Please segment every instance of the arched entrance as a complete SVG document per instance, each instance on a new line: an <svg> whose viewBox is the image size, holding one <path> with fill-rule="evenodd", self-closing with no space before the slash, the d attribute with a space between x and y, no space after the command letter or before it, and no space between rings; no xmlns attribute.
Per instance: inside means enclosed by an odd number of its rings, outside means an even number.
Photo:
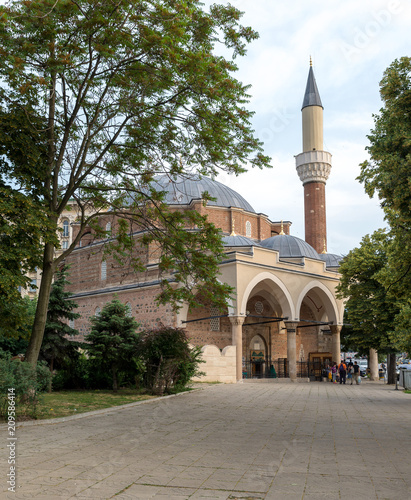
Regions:
<svg viewBox="0 0 411 500"><path fill-rule="evenodd" d="M250 378L261 378L266 376L267 367L269 362L269 353L264 338L258 334L251 339L248 350L250 373Z"/></svg>

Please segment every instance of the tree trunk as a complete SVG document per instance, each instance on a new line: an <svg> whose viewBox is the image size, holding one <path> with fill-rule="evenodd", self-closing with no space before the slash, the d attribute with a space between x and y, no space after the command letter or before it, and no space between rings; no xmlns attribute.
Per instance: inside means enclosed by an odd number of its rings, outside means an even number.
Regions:
<svg viewBox="0 0 411 500"><path fill-rule="evenodd" d="M395 353L391 353L387 355L387 384L395 384L396 376L397 378L396 371L396 355Z"/></svg>
<svg viewBox="0 0 411 500"><path fill-rule="evenodd" d="M41 282L39 291L36 312L32 332L27 350L25 356L25 361L29 363L33 366L36 366L43 338L47 315L49 299L54 272L53 260L54 258L54 245L48 243L45 245L43 261L43 268Z"/></svg>
<svg viewBox="0 0 411 500"><path fill-rule="evenodd" d="M117 374L117 370L115 366L113 364L112 368L112 372L113 386L113 392L118 392L118 385Z"/></svg>

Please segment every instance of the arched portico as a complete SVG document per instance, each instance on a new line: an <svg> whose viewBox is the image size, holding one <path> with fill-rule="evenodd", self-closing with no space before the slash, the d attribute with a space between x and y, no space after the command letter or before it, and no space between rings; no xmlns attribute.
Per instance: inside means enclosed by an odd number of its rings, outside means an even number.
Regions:
<svg viewBox="0 0 411 500"><path fill-rule="evenodd" d="M339 306L335 297L329 288L328 288L321 282L317 280L313 280L306 284L304 288L301 291L297 300L296 307L296 311L300 314L301 307L304 300L311 295L315 298L317 298L317 303L322 306L323 311L317 311L317 315L316 319L319 321L329 321L335 324L342 323L342 318L341 316L343 308L342 304Z"/></svg>
<svg viewBox="0 0 411 500"><path fill-rule="evenodd" d="M237 297L237 302L240 302L241 306L240 310L245 312L247 303L251 295L260 289L268 291L273 298L277 301L281 309L281 314L285 317L295 318L295 309L291 295L283 281L273 274L266 272L262 272L255 276L247 285L241 297Z"/></svg>

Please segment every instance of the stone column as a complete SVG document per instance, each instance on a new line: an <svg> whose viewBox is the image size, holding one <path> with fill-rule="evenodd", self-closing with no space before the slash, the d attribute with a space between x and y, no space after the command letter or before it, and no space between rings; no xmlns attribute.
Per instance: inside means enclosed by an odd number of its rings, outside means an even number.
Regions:
<svg viewBox="0 0 411 500"><path fill-rule="evenodd" d="M340 363L341 357L340 337L340 333L342 328L342 325L330 325L330 329L332 333L332 361L338 363L336 364Z"/></svg>
<svg viewBox="0 0 411 500"><path fill-rule="evenodd" d="M380 380L379 379L378 364L378 353L375 349L371 348L369 350L369 358L368 367L370 368L371 376L371 380L376 381Z"/></svg>
<svg viewBox="0 0 411 500"><path fill-rule="evenodd" d="M296 330L299 322L285 321L287 332L287 356L289 376L292 382L295 382L297 378L297 363L296 340Z"/></svg>
<svg viewBox="0 0 411 500"><path fill-rule="evenodd" d="M242 326L245 320L245 316L229 316L232 327L232 341L236 348L236 378L237 382L242 382L242 365L243 367L242 360L243 356L242 349Z"/></svg>

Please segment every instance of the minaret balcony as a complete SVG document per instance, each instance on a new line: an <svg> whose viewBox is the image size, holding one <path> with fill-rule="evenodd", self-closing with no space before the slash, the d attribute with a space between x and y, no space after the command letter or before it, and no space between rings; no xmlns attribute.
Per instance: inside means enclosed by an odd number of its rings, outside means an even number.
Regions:
<svg viewBox="0 0 411 500"><path fill-rule="evenodd" d="M296 156L296 166L297 172L303 185L309 182L321 182L326 183L331 170L331 160L332 156L329 152L314 150L312 151L304 152Z"/></svg>

